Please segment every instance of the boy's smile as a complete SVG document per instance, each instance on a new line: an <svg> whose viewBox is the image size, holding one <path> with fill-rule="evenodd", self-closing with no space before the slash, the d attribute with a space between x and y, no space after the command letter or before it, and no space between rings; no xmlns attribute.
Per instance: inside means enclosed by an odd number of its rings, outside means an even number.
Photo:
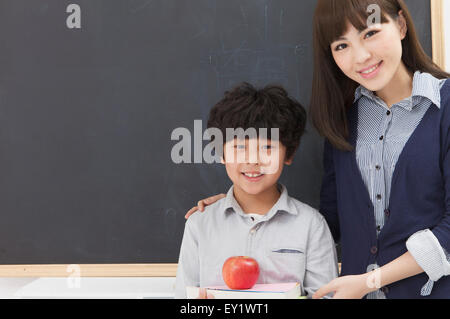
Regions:
<svg viewBox="0 0 450 319"><path fill-rule="evenodd" d="M283 144L272 140L264 139L246 139L245 141L237 139L225 143L224 148L224 162L229 178L233 181L234 187L234 195L241 206L246 213L267 213L264 208L267 201L272 203L266 207L272 207L278 198L277 182L282 172L284 163L288 165L293 161L285 159L286 149ZM251 210L247 212L246 207Z"/></svg>
<svg viewBox="0 0 450 319"><path fill-rule="evenodd" d="M250 172L243 172L242 174L251 182L256 182L262 179L265 174L263 174L258 171L252 171Z"/></svg>

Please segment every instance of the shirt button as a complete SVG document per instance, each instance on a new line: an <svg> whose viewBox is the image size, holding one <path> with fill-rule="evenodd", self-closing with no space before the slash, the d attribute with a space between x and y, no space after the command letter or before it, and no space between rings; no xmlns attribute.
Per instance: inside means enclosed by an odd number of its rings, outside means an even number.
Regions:
<svg viewBox="0 0 450 319"><path fill-rule="evenodd" d="M378 248L375 246L373 246L370 251L374 256L378 251Z"/></svg>
<svg viewBox="0 0 450 319"><path fill-rule="evenodd" d="M381 167L380 165L376 165L375 169L376 167L376 171L377 169L378 171L382 168Z"/></svg>
<svg viewBox="0 0 450 319"><path fill-rule="evenodd" d="M385 113L389 116L391 113L391 111L387 111L387 113Z"/></svg>
<svg viewBox="0 0 450 319"><path fill-rule="evenodd" d="M376 196L377 200L381 200L382 199L382 195L381 194L377 194Z"/></svg>
<svg viewBox="0 0 450 319"><path fill-rule="evenodd" d="M384 136L381 136L379 139L381 142L384 138Z"/></svg>
<svg viewBox="0 0 450 319"><path fill-rule="evenodd" d="M251 220L254 221L255 220L254 217L251 217Z"/></svg>
<svg viewBox="0 0 450 319"><path fill-rule="evenodd" d="M381 226L379 225L376 227L377 231L381 231Z"/></svg>

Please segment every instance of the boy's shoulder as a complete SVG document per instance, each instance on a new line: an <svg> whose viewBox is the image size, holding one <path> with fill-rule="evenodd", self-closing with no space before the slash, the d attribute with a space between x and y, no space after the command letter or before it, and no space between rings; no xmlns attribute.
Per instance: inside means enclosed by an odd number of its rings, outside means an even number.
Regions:
<svg viewBox="0 0 450 319"><path fill-rule="evenodd" d="M226 198L221 198L223 199L218 200L212 204L206 206L203 212L197 211L191 215L187 221L187 223L194 224L205 223L209 222L214 219L216 219L220 217L220 213L224 213L225 208L225 204Z"/></svg>
<svg viewBox="0 0 450 319"><path fill-rule="evenodd" d="M290 209L294 210L296 219L303 221L306 219L310 220L314 222L321 222L325 221L324 217L323 216L318 210L307 204L293 197L289 196L288 195Z"/></svg>

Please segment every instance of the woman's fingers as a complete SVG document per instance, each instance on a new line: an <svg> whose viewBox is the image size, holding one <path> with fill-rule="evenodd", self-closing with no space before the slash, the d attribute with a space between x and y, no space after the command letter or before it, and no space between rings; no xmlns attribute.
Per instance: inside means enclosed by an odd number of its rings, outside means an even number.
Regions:
<svg viewBox="0 0 450 319"><path fill-rule="evenodd" d="M207 299L207 293L206 288L199 288L199 294L197 298L198 299Z"/></svg>
<svg viewBox="0 0 450 319"><path fill-rule="evenodd" d="M197 298L198 299L215 299L214 295L208 292L206 288L199 288L199 294Z"/></svg>
<svg viewBox="0 0 450 319"><path fill-rule="evenodd" d="M204 202L206 200L202 200L197 203L198 209L201 213L202 211L203 213L205 205Z"/></svg>
<svg viewBox="0 0 450 319"><path fill-rule="evenodd" d="M185 214L185 219L187 219L194 213L198 210L198 207L196 206L192 208L187 212L186 216Z"/></svg>
<svg viewBox="0 0 450 319"><path fill-rule="evenodd" d="M206 199L205 202L208 205L212 204L221 199L227 196L225 195L227 194L220 194L213 196Z"/></svg>
<svg viewBox="0 0 450 319"><path fill-rule="evenodd" d="M202 200L198 201L197 206L194 207L189 210L185 216L185 219L187 219L194 213L198 210L198 211L203 212L205 207L212 204L221 199L227 196L225 195L227 194L218 194Z"/></svg>
<svg viewBox="0 0 450 319"><path fill-rule="evenodd" d="M332 282L322 287L318 290L316 291L312 297L312 299L320 299L332 292L336 291L335 290L334 284Z"/></svg>
<svg viewBox="0 0 450 319"><path fill-rule="evenodd" d="M203 212L205 207L214 203L222 198L226 197L226 195L224 194L218 194L199 201L197 204L198 208L199 211Z"/></svg>

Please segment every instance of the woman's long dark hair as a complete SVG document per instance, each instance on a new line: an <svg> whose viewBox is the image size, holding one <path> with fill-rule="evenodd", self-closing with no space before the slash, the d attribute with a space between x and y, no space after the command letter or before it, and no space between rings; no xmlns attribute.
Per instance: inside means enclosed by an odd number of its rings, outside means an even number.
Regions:
<svg viewBox="0 0 450 319"><path fill-rule="evenodd" d="M360 31L367 29L367 20L371 13L366 11L369 5L377 4L381 10L381 23L388 22L387 16L394 20L398 18L398 14L401 9L407 25L407 35L402 41L402 60L408 70L413 73L417 71L426 72L440 79L448 78L450 75L437 66L424 51L420 43L409 11L403 0L318 0L313 20L314 56L314 69L310 110L313 124L321 135L327 138L332 145L338 149L351 151L352 147L348 141L349 131L345 112L353 105L354 95L358 83L347 77L336 64L329 45L346 32L348 22Z"/></svg>

